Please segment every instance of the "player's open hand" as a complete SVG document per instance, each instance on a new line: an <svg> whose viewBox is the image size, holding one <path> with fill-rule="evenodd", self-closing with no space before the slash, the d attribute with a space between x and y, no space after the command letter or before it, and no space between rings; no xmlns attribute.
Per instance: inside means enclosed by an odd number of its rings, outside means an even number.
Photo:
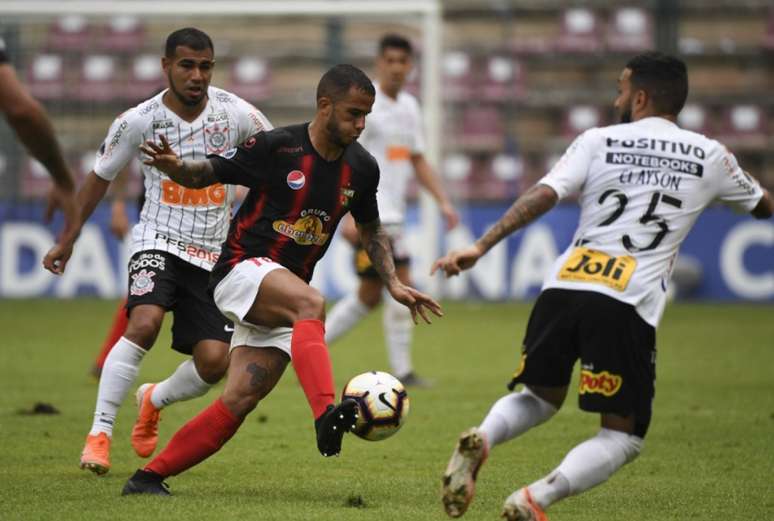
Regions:
<svg viewBox="0 0 774 521"><path fill-rule="evenodd" d="M43 265L45 269L57 275L63 274L68 261L71 256L73 249L73 243L68 241L61 241L54 245L45 256L43 260Z"/></svg>
<svg viewBox="0 0 774 521"><path fill-rule="evenodd" d="M140 145L140 150L149 158L143 160L144 164L154 167L167 174L173 174L179 171L182 167L183 162L172 149L164 135L160 133L159 138L162 143L158 144L151 140L147 140L144 144Z"/></svg>
<svg viewBox="0 0 774 521"><path fill-rule="evenodd" d="M450 252L446 255L436 260L431 269L431 276L439 269L443 271L447 278L458 274L465 270L472 268L476 263L478 259L482 256L481 250L474 244L460 250L455 250Z"/></svg>
<svg viewBox="0 0 774 521"><path fill-rule="evenodd" d="M397 283L389 288L389 292L395 300L406 306L410 309L413 322L418 325L418 315L427 323L430 325L431 321L427 312L428 310L437 316L442 318L443 314L440 304L429 296L411 287L405 285L401 283Z"/></svg>

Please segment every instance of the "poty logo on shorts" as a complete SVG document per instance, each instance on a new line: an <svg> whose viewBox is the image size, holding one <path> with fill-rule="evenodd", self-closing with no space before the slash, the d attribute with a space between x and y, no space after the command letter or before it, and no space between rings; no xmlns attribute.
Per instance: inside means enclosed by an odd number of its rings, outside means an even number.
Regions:
<svg viewBox="0 0 774 521"><path fill-rule="evenodd" d="M287 183L290 188L294 190L300 190L305 184L305 178L304 173L298 170L292 170L287 176Z"/></svg>
<svg viewBox="0 0 774 521"><path fill-rule="evenodd" d="M620 389L623 380L621 376L604 371L600 373L594 373L588 370L581 370L579 386L579 394L594 393L598 393L608 397L615 395Z"/></svg>

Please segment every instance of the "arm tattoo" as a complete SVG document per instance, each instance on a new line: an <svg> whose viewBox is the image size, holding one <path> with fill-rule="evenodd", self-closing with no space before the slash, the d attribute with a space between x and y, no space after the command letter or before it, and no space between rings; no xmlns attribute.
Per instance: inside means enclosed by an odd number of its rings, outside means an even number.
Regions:
<svg viewBox="0 0 774 521"><path fill-rule="evenodd" d="M218 181L214 174L214 170L209 160L183 160L180 169L176 172L168 174L172 180L181 185L190 188L202 188L217 183Z"/></svg>
<svg viewBox="0 0 774 521"><path fill-rule="evenodd" d="M530 223L551 209L556 203L558 198L554 190L546 185L536 184L520 197L513 204L493 227L475 242L482 252L486 252L502 239L518 229Z"/></svg>
<svg viewBox="0 0 774 521"><path fill-rule="evenodd" d="M392 283L396 277L394 262L389 238L378 219L370 223L359 225L361 243L366 251L374 267L379 274L383 282L388 285Z"/></svg>
<svg viewBox="0 0 774 521"><path fill-rule="evenodd" d="M246 371L252 374L250 382L250 386L256 390L260 389L261 386L265 381L268 375L268 371L266 368L259 366L254 362L247 365Z"/></svg>

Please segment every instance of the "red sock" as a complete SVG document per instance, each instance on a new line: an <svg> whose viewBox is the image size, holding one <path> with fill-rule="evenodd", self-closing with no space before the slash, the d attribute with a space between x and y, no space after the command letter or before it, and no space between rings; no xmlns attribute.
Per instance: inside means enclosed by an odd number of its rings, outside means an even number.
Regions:
<svg viewBox="0 0 774 521"><path fill-rule="evenodd" d="M237 431L242 421L229 410L219 397L215 402L176 432L167 445L144 469L165 477L178 474L201 462L219 450Z"/></svg>
<svg viewBox="0 0 774 521"><path fill-rule="evenodd" d="M315 419L319 418L329 405L334 403L335 390L329 353L324 340L324 324L319 320L307 319L294 322L291 343L291 356L293 365L313 413Z"/></svg>
<svg viewBox="0 0 774 521"><path fill-rule="evenodd" d="M114 316L110 331L103 344L100 352L94 364L100 369L102 369L106 358L115 344L123 335L126 330L128 323L127 309L125 308L127 301L125 297Z"/></svg>

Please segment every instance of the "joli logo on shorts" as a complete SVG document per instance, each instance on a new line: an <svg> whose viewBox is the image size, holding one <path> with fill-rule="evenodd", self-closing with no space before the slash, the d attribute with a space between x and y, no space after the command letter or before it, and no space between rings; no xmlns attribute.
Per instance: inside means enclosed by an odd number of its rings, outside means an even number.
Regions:
<svg viewBox="0 0 774 521"><path fill-rule="evenodd" d="M598 393L608 397L615 395L620 390L623 378L619 375L612 374L606 371L597 374L587 370L581 370L579 386L579 394L594 393Z"/></svg>

